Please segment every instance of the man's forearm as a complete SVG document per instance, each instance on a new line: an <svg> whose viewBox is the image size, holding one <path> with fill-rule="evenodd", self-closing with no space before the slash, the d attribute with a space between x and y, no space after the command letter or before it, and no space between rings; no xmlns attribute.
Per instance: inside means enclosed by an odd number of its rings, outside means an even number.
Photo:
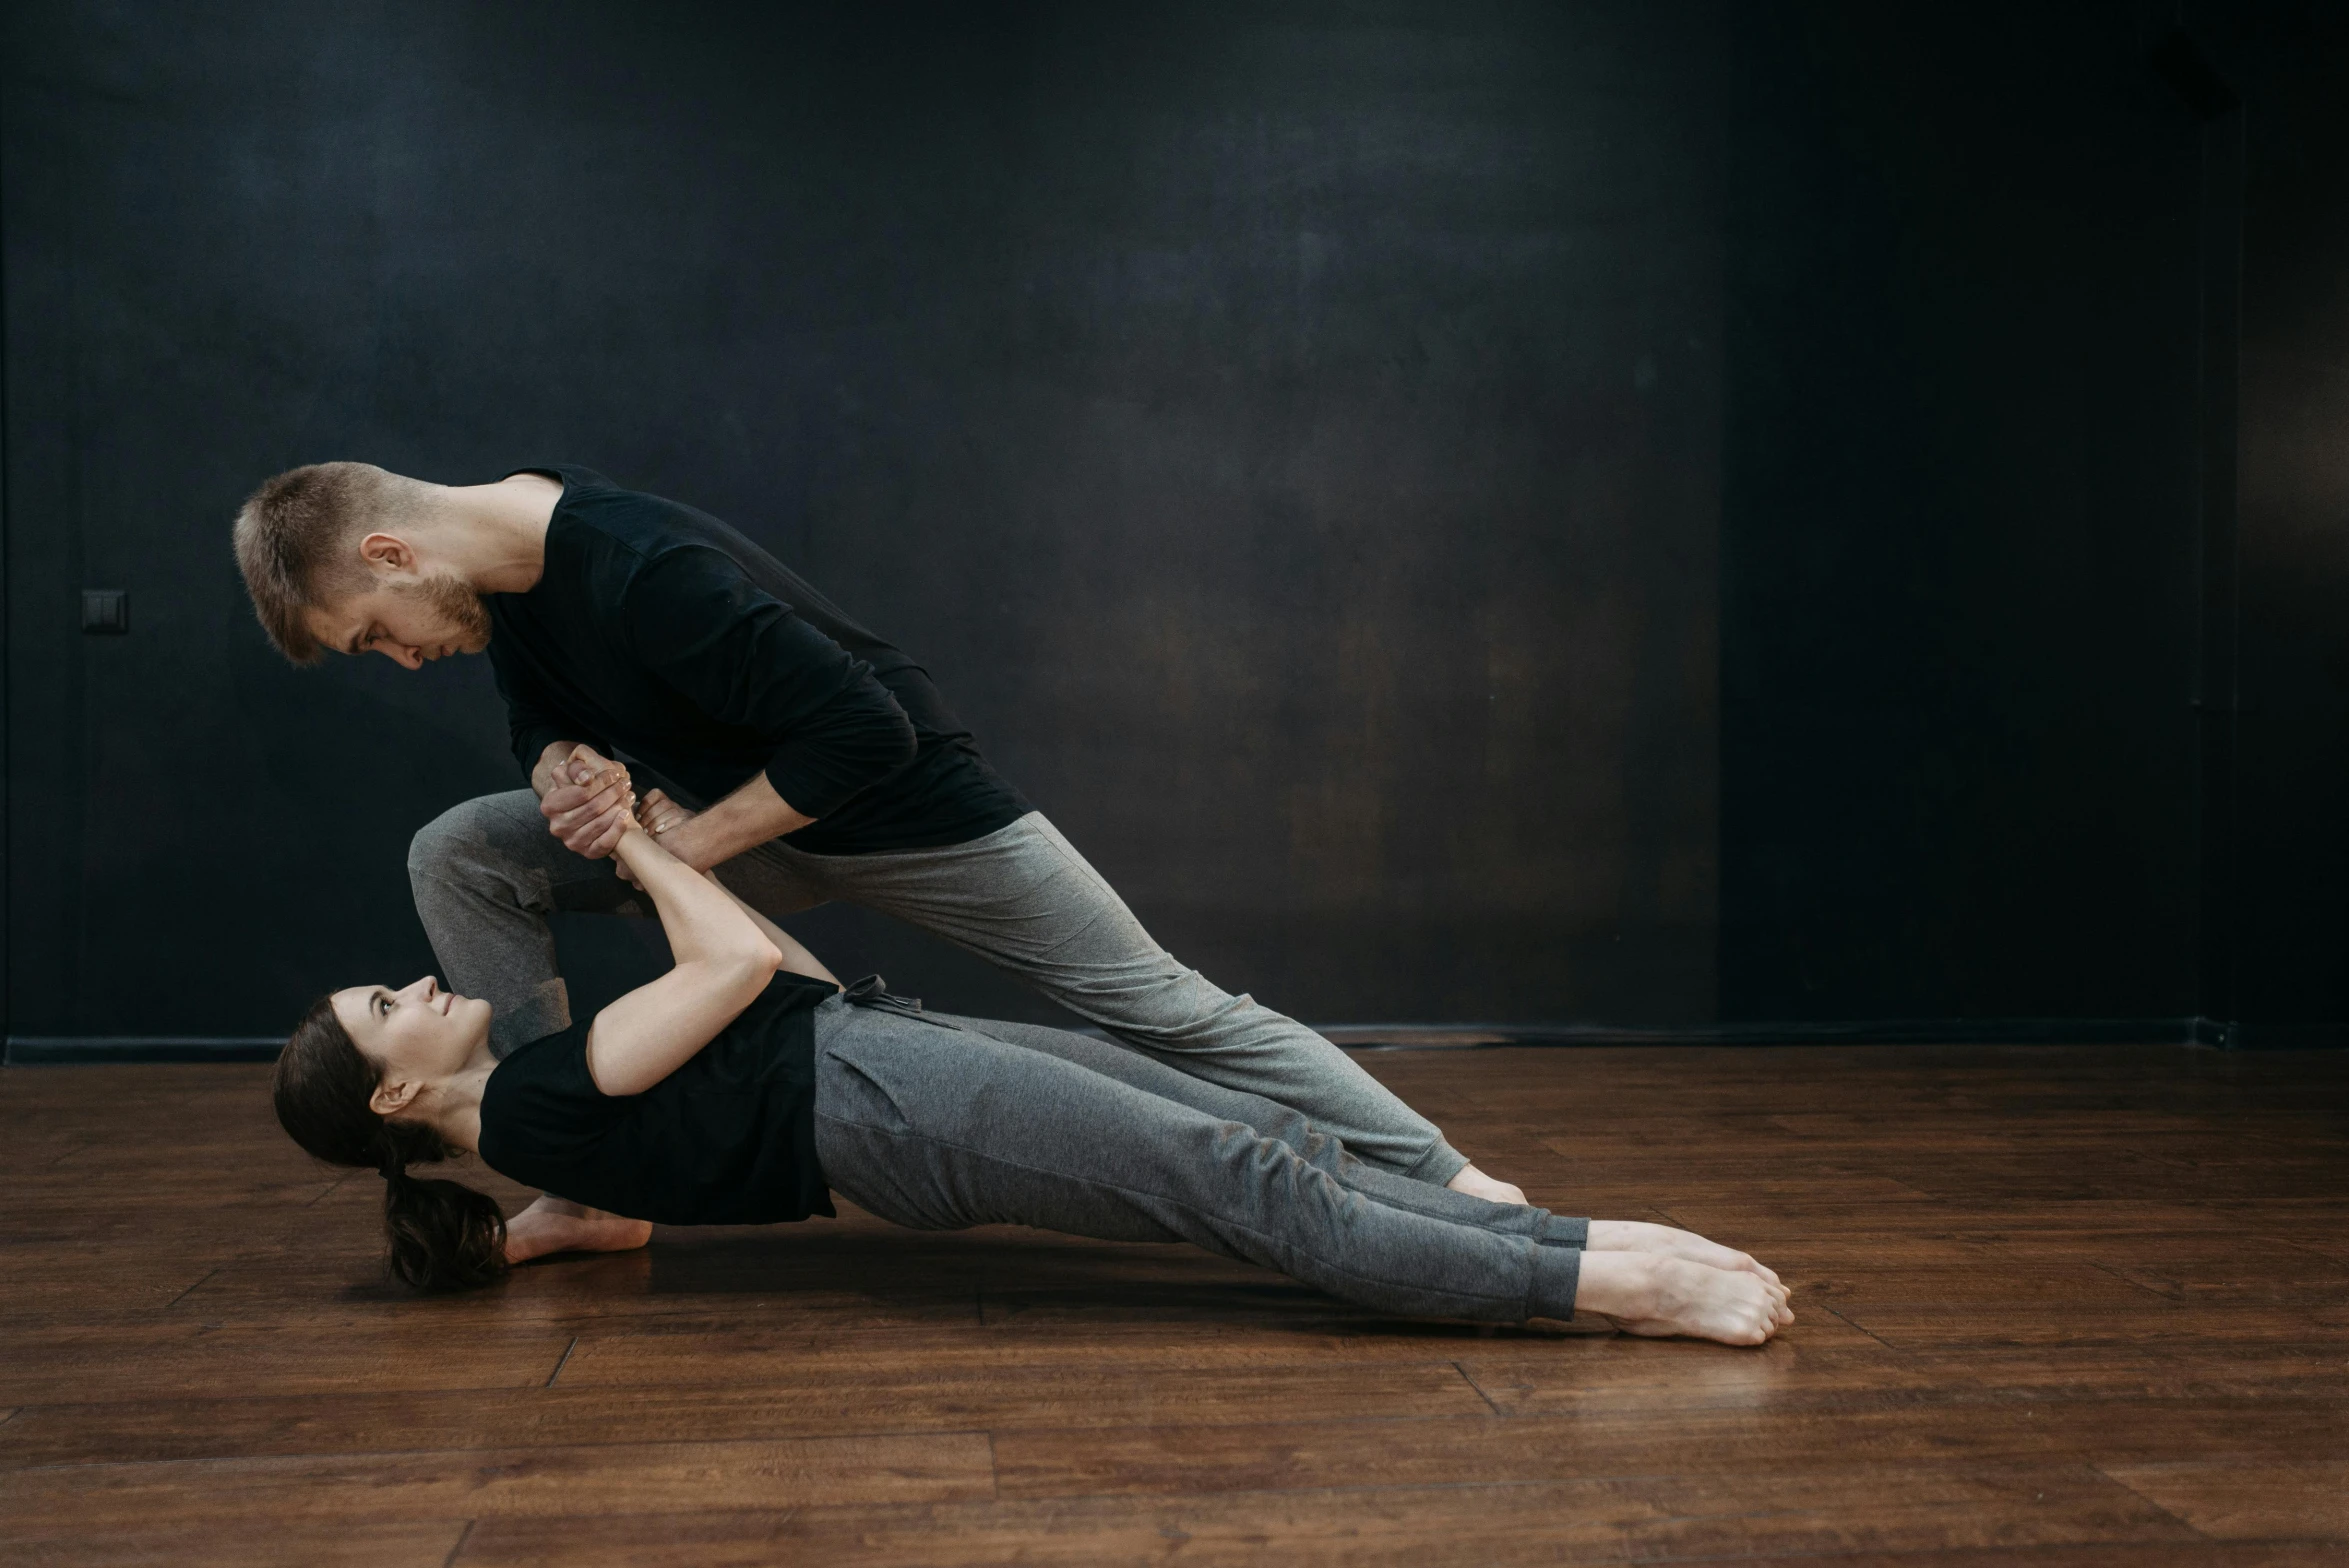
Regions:
<svg viewBox="0 0 2349 1568"><path fill-rule="evenodd" d="M796 810L777 793L767 776L760 772L731 794L658 838L664 848L696 870L708 870L751 848L810 824L814 819Z"/></svg>

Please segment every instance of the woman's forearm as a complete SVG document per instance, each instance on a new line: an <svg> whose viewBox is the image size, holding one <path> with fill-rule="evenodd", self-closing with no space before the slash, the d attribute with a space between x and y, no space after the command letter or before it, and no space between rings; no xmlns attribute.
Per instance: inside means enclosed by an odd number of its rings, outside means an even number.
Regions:
<svg viewBox="0 0 2349 1568"><path fill-rule="evenodd" d="M631 821L614 853L638 884L652 898L677 964L741 958L765 962L771 971L781 952L729 893L666 851L651 835Z"/></svg>
<svg viewBox="0 0 2349 1568"><path fill-rule="evenodd" d="M592 1020L586 1044L587 1069L607 1096L643 1093L708 1043L765 990L782 959L780 952L724 891L668 854L632 818L614 852L655 905L677 962L666 975L615 1000Z"/></svg>

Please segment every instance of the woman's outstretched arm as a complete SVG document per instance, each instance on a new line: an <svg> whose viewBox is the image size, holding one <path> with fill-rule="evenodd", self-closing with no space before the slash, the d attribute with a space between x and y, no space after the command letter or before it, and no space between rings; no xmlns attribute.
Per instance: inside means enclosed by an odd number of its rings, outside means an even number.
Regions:
<svg viewBox="0 0 2349 1568"><path fill-rule="evenodd" d="M667 852L632 820L613 853L654 902L677 964L667 975L618 999L599 1013L589 1028L585 1059L598 1088L612 1096L638 1094L657 1084L708 1043L762 993L783 961L783 952L726 891Z"/></svg>

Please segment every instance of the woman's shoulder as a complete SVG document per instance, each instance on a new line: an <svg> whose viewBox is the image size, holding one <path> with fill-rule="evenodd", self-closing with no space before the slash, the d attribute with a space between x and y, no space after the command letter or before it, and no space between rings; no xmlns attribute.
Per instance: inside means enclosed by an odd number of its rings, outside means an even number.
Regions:
<svg viewBox="0 0 2349 1568"><path fill-rule="evenodd" d="M566 1028L525 1043L505 1055L492 1070L482 1092L485 1117L492 1103L506 1104L522 1096L552 1094L559 1096L583 1090L599 1094L586 1067L585 1046L591 1020L580 1020Z"/></svg>
<svg viewBox="0 0 2349 1568"><path fill-rule="evenodd" d="M603 1095L588 1069L584 1052L589 1021L582 1021L516 1048L496 1065L484 1086L480 1107L480 1153L493 1168L503 1170L498 1158L531 1157L574 1146L583 1135L592 1136L625 1112L630 1102Z"/></svg>

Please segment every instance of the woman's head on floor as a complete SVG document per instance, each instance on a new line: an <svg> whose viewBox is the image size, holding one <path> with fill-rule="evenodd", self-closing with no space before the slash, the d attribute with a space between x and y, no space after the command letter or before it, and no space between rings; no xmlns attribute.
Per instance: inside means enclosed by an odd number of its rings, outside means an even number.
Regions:
<svg viewBox="0 0 2349 1568"><path fill-rule="evenodd" d="M353 987L319 999L296 1026L278 1060L273 1087L275 1110L285 1131L309 1154L334 1165L379 1171L383 1178L390 1270L409 1284L424 1290L463 1289L491 1283L506 1272L503 1213L491 1197L458 1182L412 1176L406 1167L449 1159L462 1153L433 1123L459 1092L452 1083L485 1055L491 1010L488 1003L443 991L429 976L399 990L378 986Z"/></svg>

